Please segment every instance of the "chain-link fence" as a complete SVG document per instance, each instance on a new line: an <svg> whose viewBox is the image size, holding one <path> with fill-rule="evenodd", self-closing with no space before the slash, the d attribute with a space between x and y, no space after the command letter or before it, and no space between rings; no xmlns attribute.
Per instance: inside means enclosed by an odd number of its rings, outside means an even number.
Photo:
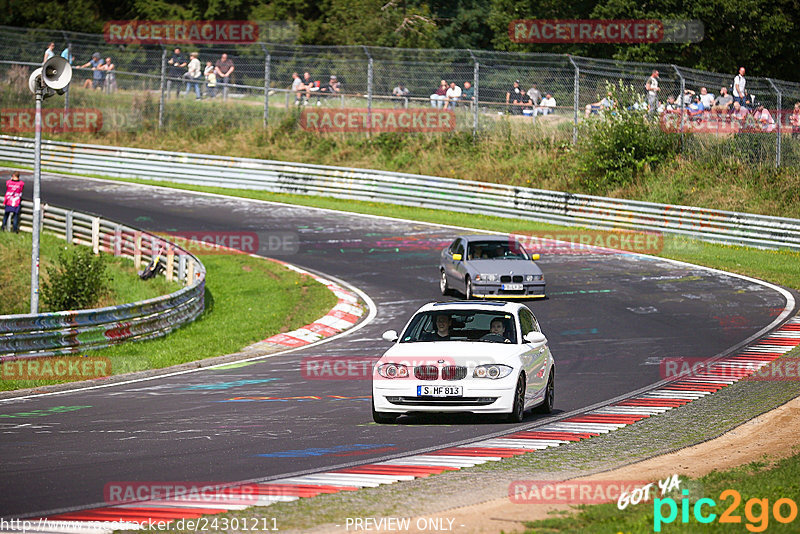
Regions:
<svg viewBox="0 0 800 534"><path fill-rule="evenodd" d="M136 132L186 128L192 126L258 128L298 120L297 109L361 109L371 113L383 109L432 109L454 111L456 130L475 134L497 130L532 139L545 135L559 142L577 142L584 119L613 110L614 102L604 101L609 86L628 86L642 95L631 107L658 118L662 126L682 135L682 153L695 159L730 157L757 164L776 166L800 164L800 83L747 76L747 100L740 110L721 93L732 94L734 73L722 74L669 65L626 62L551 54L533 54L470 50L406 49L357 46L326 47L263 43L244 45L198 45L174 47L106 44L101 35L56 31L0 27L0 71L4 71L0 105L6 109L30 108L32 99L27 89L27 77L42 61L49 42L56 42L55 52L73 56L74 78L65 98L45 101L45 107L101 109L103 131ZM191 52L197 52L203 73L197 78L186 78ZM113 70L92 70L91 62L95 53L114 66ZM659 70L658 88L649 99L645 85L654 70ZM292 85L296 72L301 88Z"/></svg>

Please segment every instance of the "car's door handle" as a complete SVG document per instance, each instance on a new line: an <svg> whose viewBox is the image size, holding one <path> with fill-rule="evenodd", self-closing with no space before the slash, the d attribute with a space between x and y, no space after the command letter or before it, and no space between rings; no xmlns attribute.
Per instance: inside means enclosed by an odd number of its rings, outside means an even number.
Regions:
<svg viewBox="0 0 800 534"><path fill-rule="evenodd" d="M541 353L545 352L546 349L543 347L541 348L540 348L538 352L541 354Z"/></svg>

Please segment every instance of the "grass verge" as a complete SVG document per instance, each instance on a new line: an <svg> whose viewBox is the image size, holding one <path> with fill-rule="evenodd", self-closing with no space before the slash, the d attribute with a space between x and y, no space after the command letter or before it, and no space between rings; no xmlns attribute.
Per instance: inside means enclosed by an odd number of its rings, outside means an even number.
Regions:
<svg viewBox="0 0 800 534"><path fill-rule="evenodd" d="M207 270L205 298L205 312L195 321L162 338L134 343L127 343L91 352L87 355L110 358L112 374L162 368L210 357L231 353L276 333L289 331L309 323L323 315L336 304L337 299L327 288L309 276L295 273L274 262L243 255L199 255ZM0 390L9 390L53 384L60 381L1 380Z"/></svg>
<svg viewBox="0 0 800 534"><path fill-rule="evenodd" d="M726 471L710 473L697 481L703 489L703 495L687 495L687 515L683 517L683 496L679 494L628 507L620 511L616 502L590 506L579 506L577 514L526 523L526 534L581 532L589 534L596 533L620 532L635 534L650 534L654 532L686 533L707 532L786 532L797 533L800 520L797 516L797 497L800 493L800 455L795 455L775 462L758 461ZM695 504L702 497L712 500L698 509ZM782 498L781 505L777 510L783 520L792 519L784 522L777 520L775 506ZM695 510L699 510L702 518L711 518L711 521L698 522ZM723 523L722 514L730 511L730 522ZM671 503L676 508L676 516L672 516ZM688 478L680 486L687 486ZM734 490L726 494L725 490Z"/></svg>
<svg viewBox="0 0 800 534"><path fill-rule="evenodd" d="M0 301L0 315L23 314L30 312L31 251L32 243L32 235L25 232L18 233L0 232L0 265L5 266L0 272L0 285L4 297ZM100 298L94 307L102 307L122 304L152 298L173 292L181 287L177 282L168 282L162 277L144 282L139 279L132 262L124 258L105 254L106 258L107 273L110 279L110 291ZM59 251L68 246L64 240L47 233L43 233L40 242L40 284L48 279L48 268L55 265ZM40 300L40 312L59 311L48 309L44 302Z"/></svg>

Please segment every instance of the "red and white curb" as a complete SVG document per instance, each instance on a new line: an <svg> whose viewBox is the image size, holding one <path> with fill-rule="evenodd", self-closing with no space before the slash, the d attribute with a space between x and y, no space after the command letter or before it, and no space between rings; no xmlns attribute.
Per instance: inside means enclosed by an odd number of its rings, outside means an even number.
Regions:
<svg viewBox="0 0 800 534"><path fill-rule="evenodd" d="M337 334L354 326L364 314L365 310L355 293L332 281L316 275L296 266L273 259L272 260L300 274L309 276L327 287L338 299L337 304L323 317L298 329L285 333L277 334L260 342L287 348L295 348L310 344Z"/></svg>
<svg viewBox="0 0 800 534"><path fill-rule="evenodd" d="M800 345L800 315L790 320L781 327L735 354L718 360L705 372L682 378L656 389L532 430L519 431L504 436L397 459L307 475L242 486L241 498L237 498L236 486L223 497L214 494L213 501L199 499L153 500L54 515L47 518L50 525L61 525L61 530L35 529L38 519L29 520L35 525L31 532L103 532L138 529L142 522L189 519L257 506L263 506L326 494L355 490L419 478L524 454L598 436L665 412L710 394L751 375ZM351 305L345 291L341 290L340 303Z"/></svg>

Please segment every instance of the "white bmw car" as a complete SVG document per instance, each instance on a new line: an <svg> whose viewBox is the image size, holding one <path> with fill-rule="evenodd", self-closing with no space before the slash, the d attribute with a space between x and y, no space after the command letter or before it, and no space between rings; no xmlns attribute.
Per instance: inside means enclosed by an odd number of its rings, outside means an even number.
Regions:
<svg viewBox="0 0 800 534"><path fill-rule="evenodd" d="M462 301L426 304L415 313L400 335L392 330L383 333L383 339L395 344L376 363L373 373L373 420L378 423L391 423L401 414L420 412L468 412L480 414L504 414L509 422L520 422L526 410L533 408L542 413L550 413L553 409L555 368L553 358L545 338L534 315L526 306L517 303Z"/></svg>

